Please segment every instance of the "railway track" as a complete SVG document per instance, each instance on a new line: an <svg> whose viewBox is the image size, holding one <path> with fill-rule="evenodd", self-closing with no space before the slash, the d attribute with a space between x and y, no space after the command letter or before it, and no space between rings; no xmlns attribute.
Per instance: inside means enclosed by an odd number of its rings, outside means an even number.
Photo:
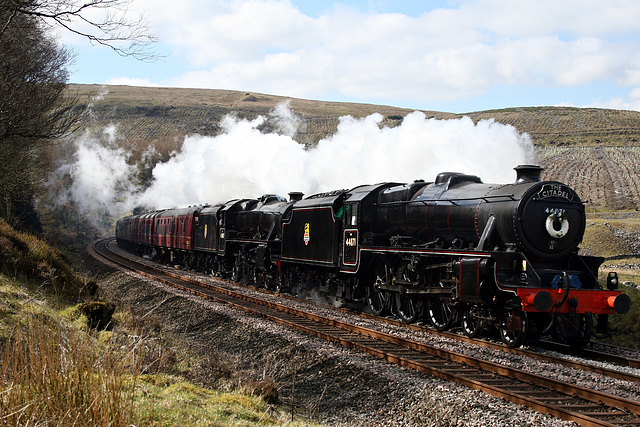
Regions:
<svg viewBox="0 0 640 427"><path fill-rule="evenodd" d="M614 364L620 366L640 369L640 360L636 352L632 352L634 355L625 355L622 353L630 353L629 349L626 349L611 345L599 343L590 343L584 348L572 348L568 345L554 342L541 342L540 345L545 349L557 351L563 354L580 357L585 359L604 362ZM640 376L634 375L627 375L618 378L640 382ZM616 377L615 371L605 370L603 373L609 376ZM595 369L591 369L592 365L588 365L585 369L596 371Z"/></svg>
<svg viewBox="0 0 640 427"><path fill-rule="evenodd" d="M112 239L95 243L92 251L98 259L102 258L195 295L233 306L248 312L294 328L341 345L368 353L391 362L490 393L512 402L525 405L541 412L584 425L640 425L640 402L566 383L410 340L304 311L233 291L227 287L198 281L160 268L154 268L134 262L128 257L118 254Z"/></svg>
<svg viewBox="0 0 640 427"><path fill-rule="evenodd" d="M557 352L561 355L542 353L534 348L509 348L498 342L479 339L472 339L458 333L447 331L439 331L417 324L406 324L394 319L386 318L381 321L392 324L399 325L419 331L427 331L431 334L437 335L458 341L485 347L513 354L584 370L627 381L640 383L640 375L621 371L603 366L567 359L566 355L578 357L582 359L597 361L625 367L640 369L640 360L635 355L629 356L613 353L621 350L613 346L598 344L597 347L604 348L611 348L611 351L601 351L590 348L572 348L567 345L551 342L540 342L540 348ZM380 320L380 318L366 314L359 315Z"/></svg>

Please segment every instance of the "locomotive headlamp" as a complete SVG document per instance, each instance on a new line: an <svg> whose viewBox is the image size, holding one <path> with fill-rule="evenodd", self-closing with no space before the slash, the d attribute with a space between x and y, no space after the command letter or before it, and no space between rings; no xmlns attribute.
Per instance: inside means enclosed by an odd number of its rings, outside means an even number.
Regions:
<svg viewBox="0 0 640 427"><path fill-rule="evenodd" d="M526 260L522 260L522 270L520 274L520 279L522 282L526 282L528 280L527 271L527 262Z"/></svg>
<svg viewBox="0 0 640 427"><path fill-rule="evenodd" d="M612 290L617 290L618 288L618 277L616 272L610 272L608 273L607 282L607 289Z"/></svg>
<svg viewBox="0 0 640 427"><path fill-rule="evenodd" d="M569 222L567 218L565 218L563 212L559 210L555 210L548 216L545 223L545 227L547 232L551 237L556 238L560 238L564 237L567 233L569 229Z"/></svg>

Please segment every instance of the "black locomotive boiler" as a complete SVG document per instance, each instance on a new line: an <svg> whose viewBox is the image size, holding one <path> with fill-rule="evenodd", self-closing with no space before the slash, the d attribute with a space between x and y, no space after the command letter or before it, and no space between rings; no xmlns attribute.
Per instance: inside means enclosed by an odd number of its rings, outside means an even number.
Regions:
<svg viewBox="0 0 640 427"><path fill-rule="evenodd" d="M460 327L468 336L477 337L487 329L497 329L506 346L516 346L545 334L579 345L598 335L608 334L608 315L628 312L631 299L617 289L617 274L610 272L603 287L597 277L603 258L578 255L586 224L584 203L571 188L556 181L540 181L540 166L517 166L514 184L485 184L476 176L457 173L440 173L433 182L416 181L408 184L384 183L313 195L303 199L301 193L291 193L290 200L270 194L257 199L236 199L219 205L159 211L119 219L115 230L118 243L128 250L227 277L247 284L302 295L317 294L339 302L365 302L375 315L393 314L406 322L426 320L439 330Z"/></svg>

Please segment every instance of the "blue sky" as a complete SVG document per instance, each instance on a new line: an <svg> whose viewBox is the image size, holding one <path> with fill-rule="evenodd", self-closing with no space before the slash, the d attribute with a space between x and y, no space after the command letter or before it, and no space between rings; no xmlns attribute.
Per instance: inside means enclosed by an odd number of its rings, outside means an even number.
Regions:
<svg viewBox="0 0 640 427"><path fill-rule="evenodd" d="M640 110L640 2L635 0L522 0L452 0L430 1L408 0L315 1L309 0L183 0L178 4L170 0L132 0L129 12L132 16L143 12L158 40L155 50L163 59L149 63L121 57L108 48L91 45L88 41L64 33L60 40L76 51L76 60L71 70L71 83L126 84L143 86L188 87L239 90L318 100L372 103L416 109L463 113L482 110L525 106L562 105Z"/></svg>

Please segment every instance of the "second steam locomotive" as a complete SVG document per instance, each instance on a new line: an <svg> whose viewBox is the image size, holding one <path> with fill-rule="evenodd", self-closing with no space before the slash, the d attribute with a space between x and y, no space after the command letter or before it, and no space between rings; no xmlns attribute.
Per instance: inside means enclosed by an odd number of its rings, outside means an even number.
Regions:
<svg viewBox="0 0 640 427"><path fill-rule="evenodd" d="M216 205L164 210L125 217L117 222L116 235L120 247L161 260L216 274L254 286L301 295L318 294L339 302L364 302L375 315L393 314L407 323L425 319L440 331L458 326L471 338L490 328L497 329L504 344L513 347L546 334L573 344L583 344L594 335L608 334L608 315L628 312L631 299L619 291L617 273L609 273L605 284L600 285L597 272L604 259L577 254L585 230L586 216L583 202L571 188L559 182L540 180L540 166L516 166L516 182L508 184L485 184L476 176L458 173L440 173L433 182L416 181L408 184L384 183L313 195L303 199L300 193L290 193L290 200L270 194L257 199L237 199Z"/></svg>

